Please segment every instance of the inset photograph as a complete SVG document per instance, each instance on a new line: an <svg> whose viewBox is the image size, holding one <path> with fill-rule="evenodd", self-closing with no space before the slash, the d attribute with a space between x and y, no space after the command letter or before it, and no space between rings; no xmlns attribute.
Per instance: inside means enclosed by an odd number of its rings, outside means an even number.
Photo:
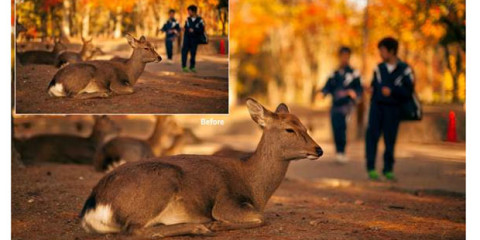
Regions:
<svg viewBox="0 0 480 240"><path fill-rule="evenodd" d="M19 114L228 114L228 34L229 30L228 15L228 0L222 1L118 1L108 0L76 1L72 0L56 1L42 1L27 0L17 2L16 8L15 91L15 112Z"/></svg>

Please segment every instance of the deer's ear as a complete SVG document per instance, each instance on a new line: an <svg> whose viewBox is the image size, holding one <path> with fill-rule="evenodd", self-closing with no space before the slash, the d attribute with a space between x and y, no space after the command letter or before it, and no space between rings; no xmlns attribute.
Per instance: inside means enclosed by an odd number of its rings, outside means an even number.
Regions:
<svg viewBox="0 0 480 240"><path fill-rule="evenodd" d="M289 110L287 105L283 103L282 103L278 105L275 111L275 113L289 113Z"/></svg>
<svg viewBox="0 0 480 240"><path fill-rule="evenodd" d="M143 43L146 42L146 38L143 36L141 36L139 40L139 41Z"/></svg>
<svg viewBox="0 0 480 240"><path fill-rule="evenodd" d="M252 119L258 124L262 127L265 127L269 118L271 118L271 112L266 109L259 103L256 100L249 98L246 103L250 114Z"/></svg>
<svg viewBox="0 0 480 240"><path fill-rule="evenodd" d="M136 48L138 45L137 46L137 41L132 35L128 34L125 37L127 40L129 44L132 48Z"/></svg>

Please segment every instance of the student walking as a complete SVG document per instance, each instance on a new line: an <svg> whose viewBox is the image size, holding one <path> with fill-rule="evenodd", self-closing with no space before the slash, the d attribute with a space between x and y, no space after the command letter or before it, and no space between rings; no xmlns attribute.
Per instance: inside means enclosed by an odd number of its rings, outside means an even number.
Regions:
<svg viewBox="0 0 480 240"><path fill-rule="evenodd" d="M397 53L399 44L397 40L393 38L388 37L381 40L378 44L378 48L383 62L379 64L375 69L371 86L373 91L371 100L368 124L366 136L366 165L369 178L373 180L378 180L379 176L375 169L375 165L378 141L383 133L385 147L385 151L383 156L384 162L383 174L387 180L395 180L395 176L393 172L394 160L394 149L401 116L401 111L400 106L413 95L414 82L413 72L409 65L398 58Z"/></svg>
<svg viewBox="0 0 480 240"><path fill-rule="evenodd" d="M332 127L336 149L336 161L340 163L345 163L349 161L345 154L345 149L347 140L346 133L348 116L356 104L363 92L360 75L358 71L352 68L350 64L351 49L347 47L341 47L338 53L339 61L340 65L338 69L334 71L332 75L330 76L322 90L323 96L330 94L332 97L332 105L330 113Z"/></svg>
<svg viewBox="0 0 480 240"><path fill-rule="evenodd" d="M170 11L169 9L169 18L162 28L161 31L165 33L165 43L167 55L168 60L167 63L172 64L173 62L173 45L175 40L179 34L180 32L180 26L176 19L175 18L175 10L171 9Z"/></svg>
<svg viewBox="0 0 480 240"><path fill-rule="evenodd" d="M187 19L185 23L184 29L185 29L183 41L182 52L182 68L183 72L196 72L195 66L196 58L196 53L199 42L204 33L205 29L204 21L201 17L197 15L197 6L191 5L187 8L189 17ZM190 69L187 68L187 56L190 52Z"/></svg>

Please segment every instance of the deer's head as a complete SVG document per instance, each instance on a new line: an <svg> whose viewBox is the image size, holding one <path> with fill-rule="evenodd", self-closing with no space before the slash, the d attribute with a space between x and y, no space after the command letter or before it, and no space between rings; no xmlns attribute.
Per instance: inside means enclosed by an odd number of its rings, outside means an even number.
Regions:
<svg viewBox="0 0 480 240"><path fill-rule="evenodd" d="M308 135L307 130L296 116L290 113L288 107L283 103L278 106L275 112L272 112L268 110L259 103L253 99L248 99L246 103L252 119L263 129L263 138L270 145L272 145L272 150L284 160L295 160L306 159L315 160L323 155L323 149Z"/></svg>
<svg viewBox="0 0 480 240"><path fill-rule="evenodd" d="M66 45L62 43L60 39L56 40L55 38L54 40L54 46L53 50L56 54L57 53L67 50L67 49Z"/></svg>
<svg viewBox="0 0 480 240"><path fill-rule="evenodd" d="M116 136L120 133L121 130L119 126L112 120L108 117L104 115L102 116L96 116L95 114L94 119L94 125L92 131L92 135L98 143L103 143Z"/></svg>
<svg viewBox="0 0 480 240"><path fill-rule="evenodd" d="M140 54L142 61L142 62L146 63L153 62L159 62L162 60L161 56L157 53L153 44L146 40L145 36L141 36L138 40L136 39L131 35L127 34L126 37L130 46L135 50L133 51L138 51Z"/></svg>
<svg viewBox="0 0 480 240"><path fill-rule="evenodd" d="M95 47L93 43L93 38L88 39L90 40L85 39L82 35L81 39L82 41L82 51L91 52L93 52L95 49Z"/></svg>

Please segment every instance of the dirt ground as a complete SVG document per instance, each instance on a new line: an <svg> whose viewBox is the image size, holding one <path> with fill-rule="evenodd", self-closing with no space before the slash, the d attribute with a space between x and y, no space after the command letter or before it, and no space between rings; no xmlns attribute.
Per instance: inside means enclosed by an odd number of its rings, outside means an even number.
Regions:
<svg viewBox="0 0 480 240"><path fill-rule="evenodd" d="M30 65L22 66L17 63L16 100L16 113L96 113L100 114L109 113L220 113L228 113L228 60L226 55L212 54L199 54L197 58L197 73L182 73L180 67L180 58L177 54L174 59L175 64L169 65L164 61L157 63L149 63L134 87L135 93L130 95L116 96L106 99L95 99L83 100L64 98L53 98L48 95L46 90L49 83L57 70L55 67L47 65ZM122 57L129 57L129 51L113 52ZM161 56L166 56L160 52Z"/></svg>
<svg viewBox="0 0 480 240"><path fill-rule="evenodd" d="M381 187L382 183L370 183L355 185L329 184L303 180L295 180L286 178L268 204L266 210L266 226L255 229L217 232L215 236L207 239L465 239L465 197L445 194L439 195L401 191L390 188ZM12 239L76 239L136 239L128 236L118 235L103 236L87 234L81 229L78 214L91 189L102 176L102 174L94 172L91 166L67 165L45 165L12 170ZM194 237L178 237L173 239L191 239Z"/></svg>

